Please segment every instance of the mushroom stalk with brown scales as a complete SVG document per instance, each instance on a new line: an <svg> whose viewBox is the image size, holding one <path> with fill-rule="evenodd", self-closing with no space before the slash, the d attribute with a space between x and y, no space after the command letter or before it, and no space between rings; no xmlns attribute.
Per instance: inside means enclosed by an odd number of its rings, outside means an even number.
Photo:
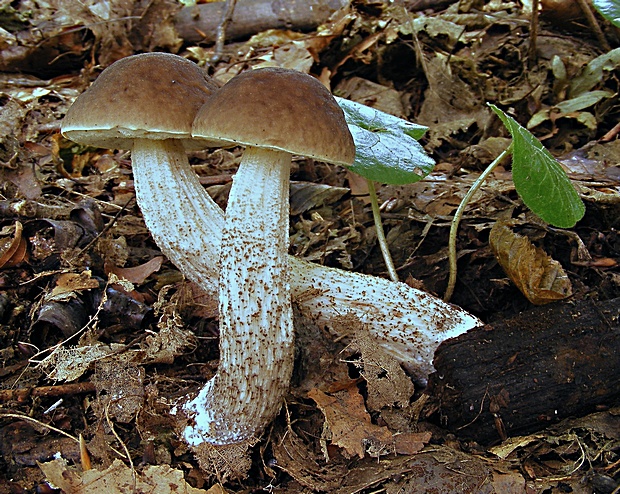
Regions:
<svg viewBox="0 0 620 494"><path fill-rule="evenodd" d="M77 98L66 114L61 126L62 135L81 144L110 149L130 149L137 200L142 210L145 223L164 254L175 264L191 265L196 275L206 280L217 280L217 263L203 263L201 251L193 249L192 237L197 231L197 222L202 221L199 234L220 237L221 226L208 220L213 214L211 198L199 196L193 201L176 200L193 192L186 187L195 176L188 163L186 149L196 145L191 138L191 128L195 115L213 91L218 89L217 84L194 63L179 56L166 53L147 53L124 58L107 67L89 88ZM211 290L217 290L217 282L213 281ZM169 180L167 173L172 173L175 180ZM174 228L174 235L167 235Z"/></svg>
<svg viewBox="0 0 620 494"><path fill-rule="evenodd" d="M197 114L192 129L193 137L203 139L211 145L228 146L242 145L246 147L230 190L221 242L219 295L220 307L220 364L215 377L198 396L183 407L194 423L183 432L189 444L227 445L256 439L280 410L293 371L294 349L294 332L289 280L288 244L290 167L293 154L309 156L321 161L352 165L355 155L355 147L342 111L329 91L313 77L296 71L277 68L268 68L245 72L234 78L210 97Z"/></svg>
<svg viewBox="0 0 620 494"><path fill-rule="evenodd" d="M414 369L429 372L434 349L455 328L454 335L476 325L473 318L422 292L416 294L416 308L406 307L402 300L412 302L408 286L312 265L286 256L288 232L288 176L291 154L309 156L316 160L344 165L353 164L355 148L342 111L329 91L315 79L303 73L277 68L247 71L232 79L208 100L197 114L192 131L192 137L223 146L244 145L246 149L231 188L222 235L220 287L220 348L223 353L217 375L194 399L181 406L191 421L182 434L194 448L206 443L215 444L216 432L226 423L230 439L251 440L279 411L292 370L292 330L284 329L283 321L290 321L290 307L281 276L286 279L286 265L290 266L290 283L296 301L305 312L328 324L338 316L353 312L363 322L379 323L383 329L373 333L393 352L415 353ZM407 343L393 344L406 330L419 347L409 350ZM247 400L262 393L263 399L227 410L225 403ZM254 315L259 312L256 297L264 312L278 314L260 320ZM280 187L267 194L262 183L276 181ZM255 429L240 424L251 411ZM234 389L233 383L240 383L241 391ZM280 301L273 297L272 292L279 293ZM229 368L228 359L238 365ZM254 362L256 354L263 367ZM264 229L273 230L266 237ZM245 355L237 361L235 355Z"/></svg>
<svg viewBox="0 0 620 494"><path fill-rule="evenodd" d="M479 320L459 307L445 303L436 297L402 283L396 283L383 278L324 266L288 256L291 297L303 315L329 328L333 327L334 320L344 315L354 315L383 349L404 365L422 382L433 369L432 360L435 350L442 341L459 335L480 324ZM155 218L160 226L151 234L159 246L168 245L167 251L182 242L185 252L175 254L175 264L185 276L210 294L218 294L219 259L222 233L225 222L224 213L206 192L187 160L169 161L160 161L156 172L148 173L149 167L139 166L140 176L133 175L137 182L151 183L150 192L140 203L143 215ZM174 225L176 220L168 218L168 209L161 206L172 200L167 191L171 189L182 191L174 195L176 207L185 214L185 222L203 226L182 232L164 225Z"/></svg>

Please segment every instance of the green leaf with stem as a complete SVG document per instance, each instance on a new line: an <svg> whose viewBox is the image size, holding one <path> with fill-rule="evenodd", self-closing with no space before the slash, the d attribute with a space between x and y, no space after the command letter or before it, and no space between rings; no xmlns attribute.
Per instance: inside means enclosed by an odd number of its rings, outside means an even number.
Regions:
<svg viewBox="0 0 620 494"><path fill-rule="evenodd" d="M512 135L513 145L512 175L516 190L526 206L547 223L560 228L571 228L585 215L585 207L572 183L561 166L539 140L512 118L494 105L490 104L491 109L497 114Z"/></svg>
<svg viewBox="0 0 620 494"><path fill-rule="evenodd" d="M474 195L480 188L489 175L506 156L512 152L514 142L511 143L482 173L470 188L459 205L452 219L449 237L449 276L448 285L444 297L444 301L448 302L451 298L456 284L457 270L457 262L456 241L459 224L466 206Z"/></svg>
<svg viewBox="0 0 620 494"><path fill-rule="evenodd" d="M399 280L391 257L383 229L374 182L394 184L404 184L417 182L430 173L436 164L428 155L417 141L425 134L428 128L407 121L361 104L337 97L336 100L345 113L345 118L353 136L356 147L355 163L348 168L365 178L367 182L378 241L390 277L394 282Z"/></svg>
<svg viewBox="0 0 620 494"><path fill-rule="evenodd" d="M508 154L512 152L512 172L515 188L527 207L549 224L562 228L571 228L585 215L585 207L574 187L559 163L530 132L494 105L488 104L499 117L512 135L513 141L483 172L463 198L452 220L449 239L449 259L450 271L448 284L444 297L444 301L449 301L453 293L456 282L457 266L456 239L459 223L465 208L475 193L493 170Z"/></svg>

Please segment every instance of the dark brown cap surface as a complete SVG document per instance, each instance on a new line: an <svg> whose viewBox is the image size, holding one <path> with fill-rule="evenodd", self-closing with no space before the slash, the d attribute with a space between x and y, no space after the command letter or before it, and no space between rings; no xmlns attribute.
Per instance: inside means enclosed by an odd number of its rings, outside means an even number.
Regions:
<svg viewBox="0 0 620 494"><path fill-rule="evenodd" d="M76 142L106 148L130 149L134 138L164 139L169 138L189 138L194 117L211 93L217 89L217 85L194 63L176 55L164 53L147 53L124 58L107 67L90 87L76 99L64 118L61 129L64 136Z"/></svg>
<svg viewBox="0 0 620 494"><path fill-rule="evenodd" d="M235 144L281 150L327 162L348 165L354 163L355 147L342 111L330 92L318 80L304 73L280 68L263 68L244 72L232 79L212 96L197 114L192 133L194 137L205 139L209 145L231 146Z"/></svg>

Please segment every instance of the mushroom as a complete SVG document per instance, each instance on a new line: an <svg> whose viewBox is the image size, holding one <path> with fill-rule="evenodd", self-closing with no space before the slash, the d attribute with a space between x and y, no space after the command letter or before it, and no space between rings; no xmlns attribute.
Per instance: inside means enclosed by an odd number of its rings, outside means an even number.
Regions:
<svg viewBox="0 0 620 494"><path fill-rule="evenodd" d="M136 191L145 222L159 247L184 275L212 295L217 295L221 241L225 222L224 214L205 191L191 167L183 148L204 147L205 143L188 141L190 127L197 110L217 87L195 64L174 55L156 53L127 57L108 67L85 93L76 99L62 123L62 132L69 139L96 146L131 149ZM333 321L339 316L350 314L356 317L378 344L403 364L422 382L432 369L432 358L436 347L445 339L456 336L480 324L479 320L467 312L419 290L378 277L326 267L288 256L292 297L304 315L333 330ZM183 435L199 440L188 425ZM171 112L163 112L170 103L174 103ZM142 142L146 135L156 140ZM178 128L172 128L175 121L180 121Z"/></svg>
<svg viewBox="0 0 620 494"><path fill-rule="evenodd" d="M201 251L193 249L193 234L221 237L221 226L209 219L213 214L212 201L203 193L191 201L176 201L194 192L185 185L196 178L189 165L185 150L197 147L191 137L191 126L198 110L218 86L200 67L182 57L166 53L146 53L123 58L106 68L89 88L78 97L65 115L61 127L62 134L69 139L82 144L111 149L130 149L137 200L142 210L145 223L162 252L176 265L192 264L196 276L204 280L213 280L210 289L217 290L217 263L202 263ZM174 180L169 180L168 173L173 174ZM174 235L168 235L173 225ZM183 179L185 175L190 175L187 181ZM200 225L199 233L196 224Z"/></svg>
<svg viewBox="0 0 620 494"><path fill-rule="evenodd" d="M280 410L293 371L294 337L289 281L288 248L289 206L289 174L293 154L308 156L321 161L340 164L353 164L355 147L342 111L329 91L313 77L296 71L277 68L266 68L245 72L235 77L210 97L197 114L193 126L192 137L206 140L211 145L228 146L242 145L246 147L230 191L221 241L219 291L220 361L216 375L196 397L183 408L194 424L186 429L185 438L192 445L204 443L219 446L255 440Z"/></svg>

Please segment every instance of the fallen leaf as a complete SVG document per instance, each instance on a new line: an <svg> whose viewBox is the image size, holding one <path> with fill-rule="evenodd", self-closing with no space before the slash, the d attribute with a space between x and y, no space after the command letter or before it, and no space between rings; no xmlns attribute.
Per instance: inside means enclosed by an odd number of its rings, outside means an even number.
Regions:
<svg viewBox="0 0 620 494"><path fill-rule="evenodd" d="M139 473L133 470L117 459L105 470L92 469L81 473L73 467L69 467L65 459L60 458L46 463L40 463L39 466L49 482L66 492L74 494L99 494L103 492L107 494L122 494L128 492L156 492L160 494L207 494L206 490L194 488L185 482L182 471L173 469L167 465L149 466ZM221 493L226 491L212 491Z"/></svg>
<svg viewBox="0 0 620 494"><path fill-rule="evenodd" d="M106 265L104 269L107 274L113 273L120 278L128 281L134 284L139 285L143 284L148 277L155 272L159 271L164 261L164 256L157 256L145 263L140 265L128 268L124 268L110 265Z"/></svg>
<svg viewBox="0 0 620 494"><path fill-rule="evenodd" d="M76 292L83 290L91 290L89 289L99 288L99 281L92 278L92 274L90 270L86 270L81 273L64 273L59 275L56 281L56 285L52 291L45 297L45 301L62 301L67 300L76 296Z"/></svg>
<svg viewBox="0 0 620 494"><path fill-rule="evenodd" d="M70 382L79 378L89 369L90 365L112 354L122 348L122 345L114 344L109 346L101 343L97 343L92 345L69 347L61 347L40 363L41 367L47 374L47 378L57 381L63 381Z"/></svg>
<svg viewBox="0 0 620 494"><path fill-rule="evenodd" d="M507 223L499 221L491 228L489 243L499 263L509 277L530 302L536 305L541 305L569 297L572 293L571 282L560 264L549 256L540 248L534 246L529 239L513 232Z"/></svg>
<svg viewBox="0 0 620 494"><path fill-rule="evenodd" d="M388 429L371 423L370 417L364 406L364 400L355 387L347 390L329 395L317 389L311 390L307 395L315 401L325 417L325 423L331 434L331 443L343 448L343 453L348 459L356 455L363 458L367 450L373 456L394 452L394 448L392 435Z"/></svg>
<svg viewBox="0 0 620 494"><path fill-rule="evenodd" d="M392 356L386 353L384 349L374 343L368 331L361 328L356 332L353 344L361 352L361 360L355 364L360 368L360 373L367 383L368 393L367 401L370 411L378 411L383 408L396 406L403 407L407 406L415 390L413 383L400 366L397 360Z"/></svg>

